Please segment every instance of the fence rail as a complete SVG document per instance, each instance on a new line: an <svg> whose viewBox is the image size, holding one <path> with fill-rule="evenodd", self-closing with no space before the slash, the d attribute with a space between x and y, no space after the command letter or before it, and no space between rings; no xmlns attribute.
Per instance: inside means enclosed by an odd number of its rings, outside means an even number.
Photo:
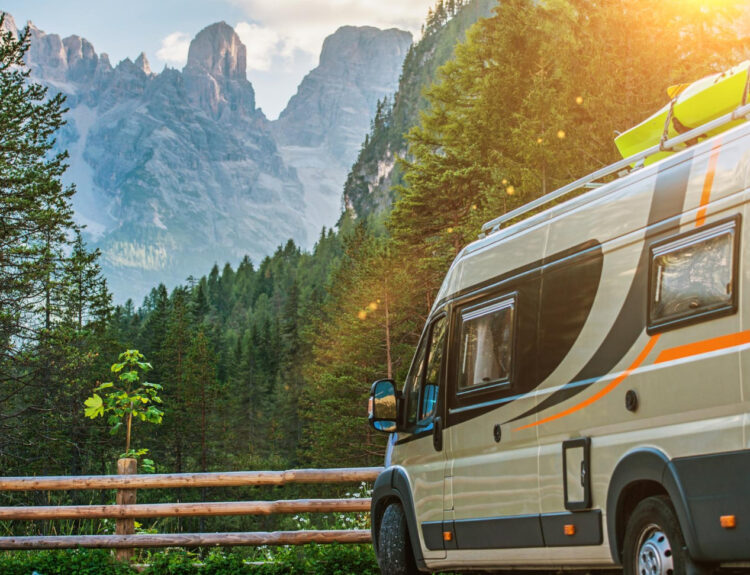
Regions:
<svg viewBox="0 0 750 575"><path fill-rule="evenodd" d="M2 538L2 550L21 550L95 548L119 549L128 551L135 548L151 548L217 546L299 545L311 543L339 543L346 544L367 543L371 541L370 530L329 530L323 531L240 532L176 534L110 535L56 536L10 537Z"/></svg>
<svg viewBox="0 0 750 575"><path fill-rule="evenodd" d="M66 476L32 477L0 477L0 491L96 490L103 489L146 489L169 488L265 486L278 486L296 483L305 483L309 484L330 483L372 482L383 468L342 468L340 469L305 469L282 471L253 471L239 472L130 475Z"/></svg>
<svg viewBox="0 0 750 575"><path fill-rule="evenodd" d="M366 498L354 499L319 499L267 501L155 504L111 505L49 506L27 507L0 507L0 521L9 520L50 520L95 519L111 518L116 519L138 519L170 517L260 515L299 513L362 512L369 511L371 499Z"/></svg>
<svg viewBox="0 0 750 575"><path fill-rule="evenodd" d="M310 499L266 501L136 504L137 489L208 487L275 486L297 483L316 484L332 484L374 481L383 468L306 469L282 471L251 471L247 472L135 475L135 461L121 460L117 463L120 475L66 477L0 477L0 491L31 491L117 489L117 505L22 506L0 507L0 521L25 520L116 519L116 535L36 536L0 537L0 550L60 549L81 547L117 549L119 559L130 559L135 548L218 546L296 545L310 543L366 543L372 539L369 530L313 530L266 532L191 533L175 534L134 534L134 519L140 518L287 514L292 513L366 512L370 510L370 498L334 499Z"/></svg>

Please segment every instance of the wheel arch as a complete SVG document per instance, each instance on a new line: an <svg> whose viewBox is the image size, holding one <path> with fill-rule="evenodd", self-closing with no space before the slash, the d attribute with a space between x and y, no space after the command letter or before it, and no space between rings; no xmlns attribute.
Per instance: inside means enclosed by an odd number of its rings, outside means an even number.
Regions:
<svg viewBox="0 0 750 575"><path fill-rule="evenodd" d="M408 532L417 566L421 571L426 568L421 548L412 494L406 472L402 467L394 466L386 469L378 476L374 485L371 504L371 529L373 546L377 555L378 549L378 534L381 521L384 513L389 504L396 502L400 504L406 518Z"/></svg>
<svg viewBox="0 0 750 575"><path fill-rule="evenodd" d="M618 565L622 564L623 545L627 520L637 504L647 497L655 495L664 495L668 496L675 510L688 550L692 556L700 556L700 546L695 533L693 521L687 506L685 494L675 470L668 457L662 451L652 448L643 448L628 453L618 462L611 477L607 497L607 528L610 551L613 559Z"/></svg>

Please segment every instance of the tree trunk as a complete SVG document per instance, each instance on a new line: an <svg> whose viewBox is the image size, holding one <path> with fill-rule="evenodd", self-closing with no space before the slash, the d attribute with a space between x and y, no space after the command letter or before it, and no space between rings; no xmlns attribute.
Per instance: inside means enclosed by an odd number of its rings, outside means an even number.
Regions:
<svg viewBox="0 0 750 575"><path fill-rule="evenodd" d="M130 450L131 433L132 417L132 411L128 415L127 419L126 438L126 448L125 453L127 454ZM131 411L132 409L132 403L131 405Z"/></svg>
<svg viewBox="0 0 750 575"><path fill-rule="evenodd" d="M387 371L387 378L392 380L393 376L392 364L391 345L390 325L389 294L389 289L388 278L386 275L385 282L385 295L384 299L385 309L386 351Z"/></svg>

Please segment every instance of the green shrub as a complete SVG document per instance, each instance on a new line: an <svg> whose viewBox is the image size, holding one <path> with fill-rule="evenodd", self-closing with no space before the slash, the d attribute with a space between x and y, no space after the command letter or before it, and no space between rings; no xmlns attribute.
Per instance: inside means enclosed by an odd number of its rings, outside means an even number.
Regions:
<svg viewBox="0 0 750 575"><path fill-rule="evenodd" d="M380 575L371 545L345 545L333 544L278 547L254 549L240 548L233 550L214 549L203 555L182 550L172 550L165 552L144 553L140 561L150 564L142 575ZM111 552L104 550L72 550L66 551L22 552L0 554L0 575L31 575L35 572L41 575L135 575L136 571L127 565L115 561Z"/></svg>
<svg viewBox="0 0 750 575"><path fill-rule="evenodd" d="M183 551L155 554L149 560L151 565L143 575L308 575L313 573L317 575L380 575L371 546L367 545L348 546L344 545L309 545L301 547L279 547L262 549L257 552L254 564L249 563L242 552L213 551L201 559L190 553Z"/></svg>
<svg viewBox="0 0 750 575"><path fill-rule="evenodd" d="M41 575L135 575L136 571L126 565L116 562L109 551L103 550L82 550L6 553L0 555L0 574L5 575L30 575L35 572Z"/></svg>

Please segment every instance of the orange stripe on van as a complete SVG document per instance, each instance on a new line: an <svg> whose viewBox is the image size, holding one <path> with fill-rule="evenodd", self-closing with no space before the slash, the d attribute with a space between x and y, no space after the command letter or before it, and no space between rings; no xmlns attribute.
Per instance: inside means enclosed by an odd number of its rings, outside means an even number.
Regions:
<svg viewBox="0 0 750 575"><path fill-rule="evenodd" d="M696 227L700 227L705 223L706 217L707 206L710 200L710 198L716 171L721 144L721 138L717 139L712 148L707 172L700 201L700 204L696 220Z"/></svg>
<svg viewBox="0 0 750 575"><path fill-rule="evenodd" d="M658 341L661 334L652 336L642 351L630 366L622 373L598 392L584 401L577 404L564 411L541 420L515 429L514 431L518 431L536 426L556 420L572 414L596 402L607 395L623 382L631 373L639 367L649 354Z"/></svg>
<svg viewBox="0 0 750 575"><path fill-rule="evenodd" d="M750 343L750 330L736 333L679 346L662 351L656 358L655 363L661 363L681 359L692 356L720 350Z"/></svg>

